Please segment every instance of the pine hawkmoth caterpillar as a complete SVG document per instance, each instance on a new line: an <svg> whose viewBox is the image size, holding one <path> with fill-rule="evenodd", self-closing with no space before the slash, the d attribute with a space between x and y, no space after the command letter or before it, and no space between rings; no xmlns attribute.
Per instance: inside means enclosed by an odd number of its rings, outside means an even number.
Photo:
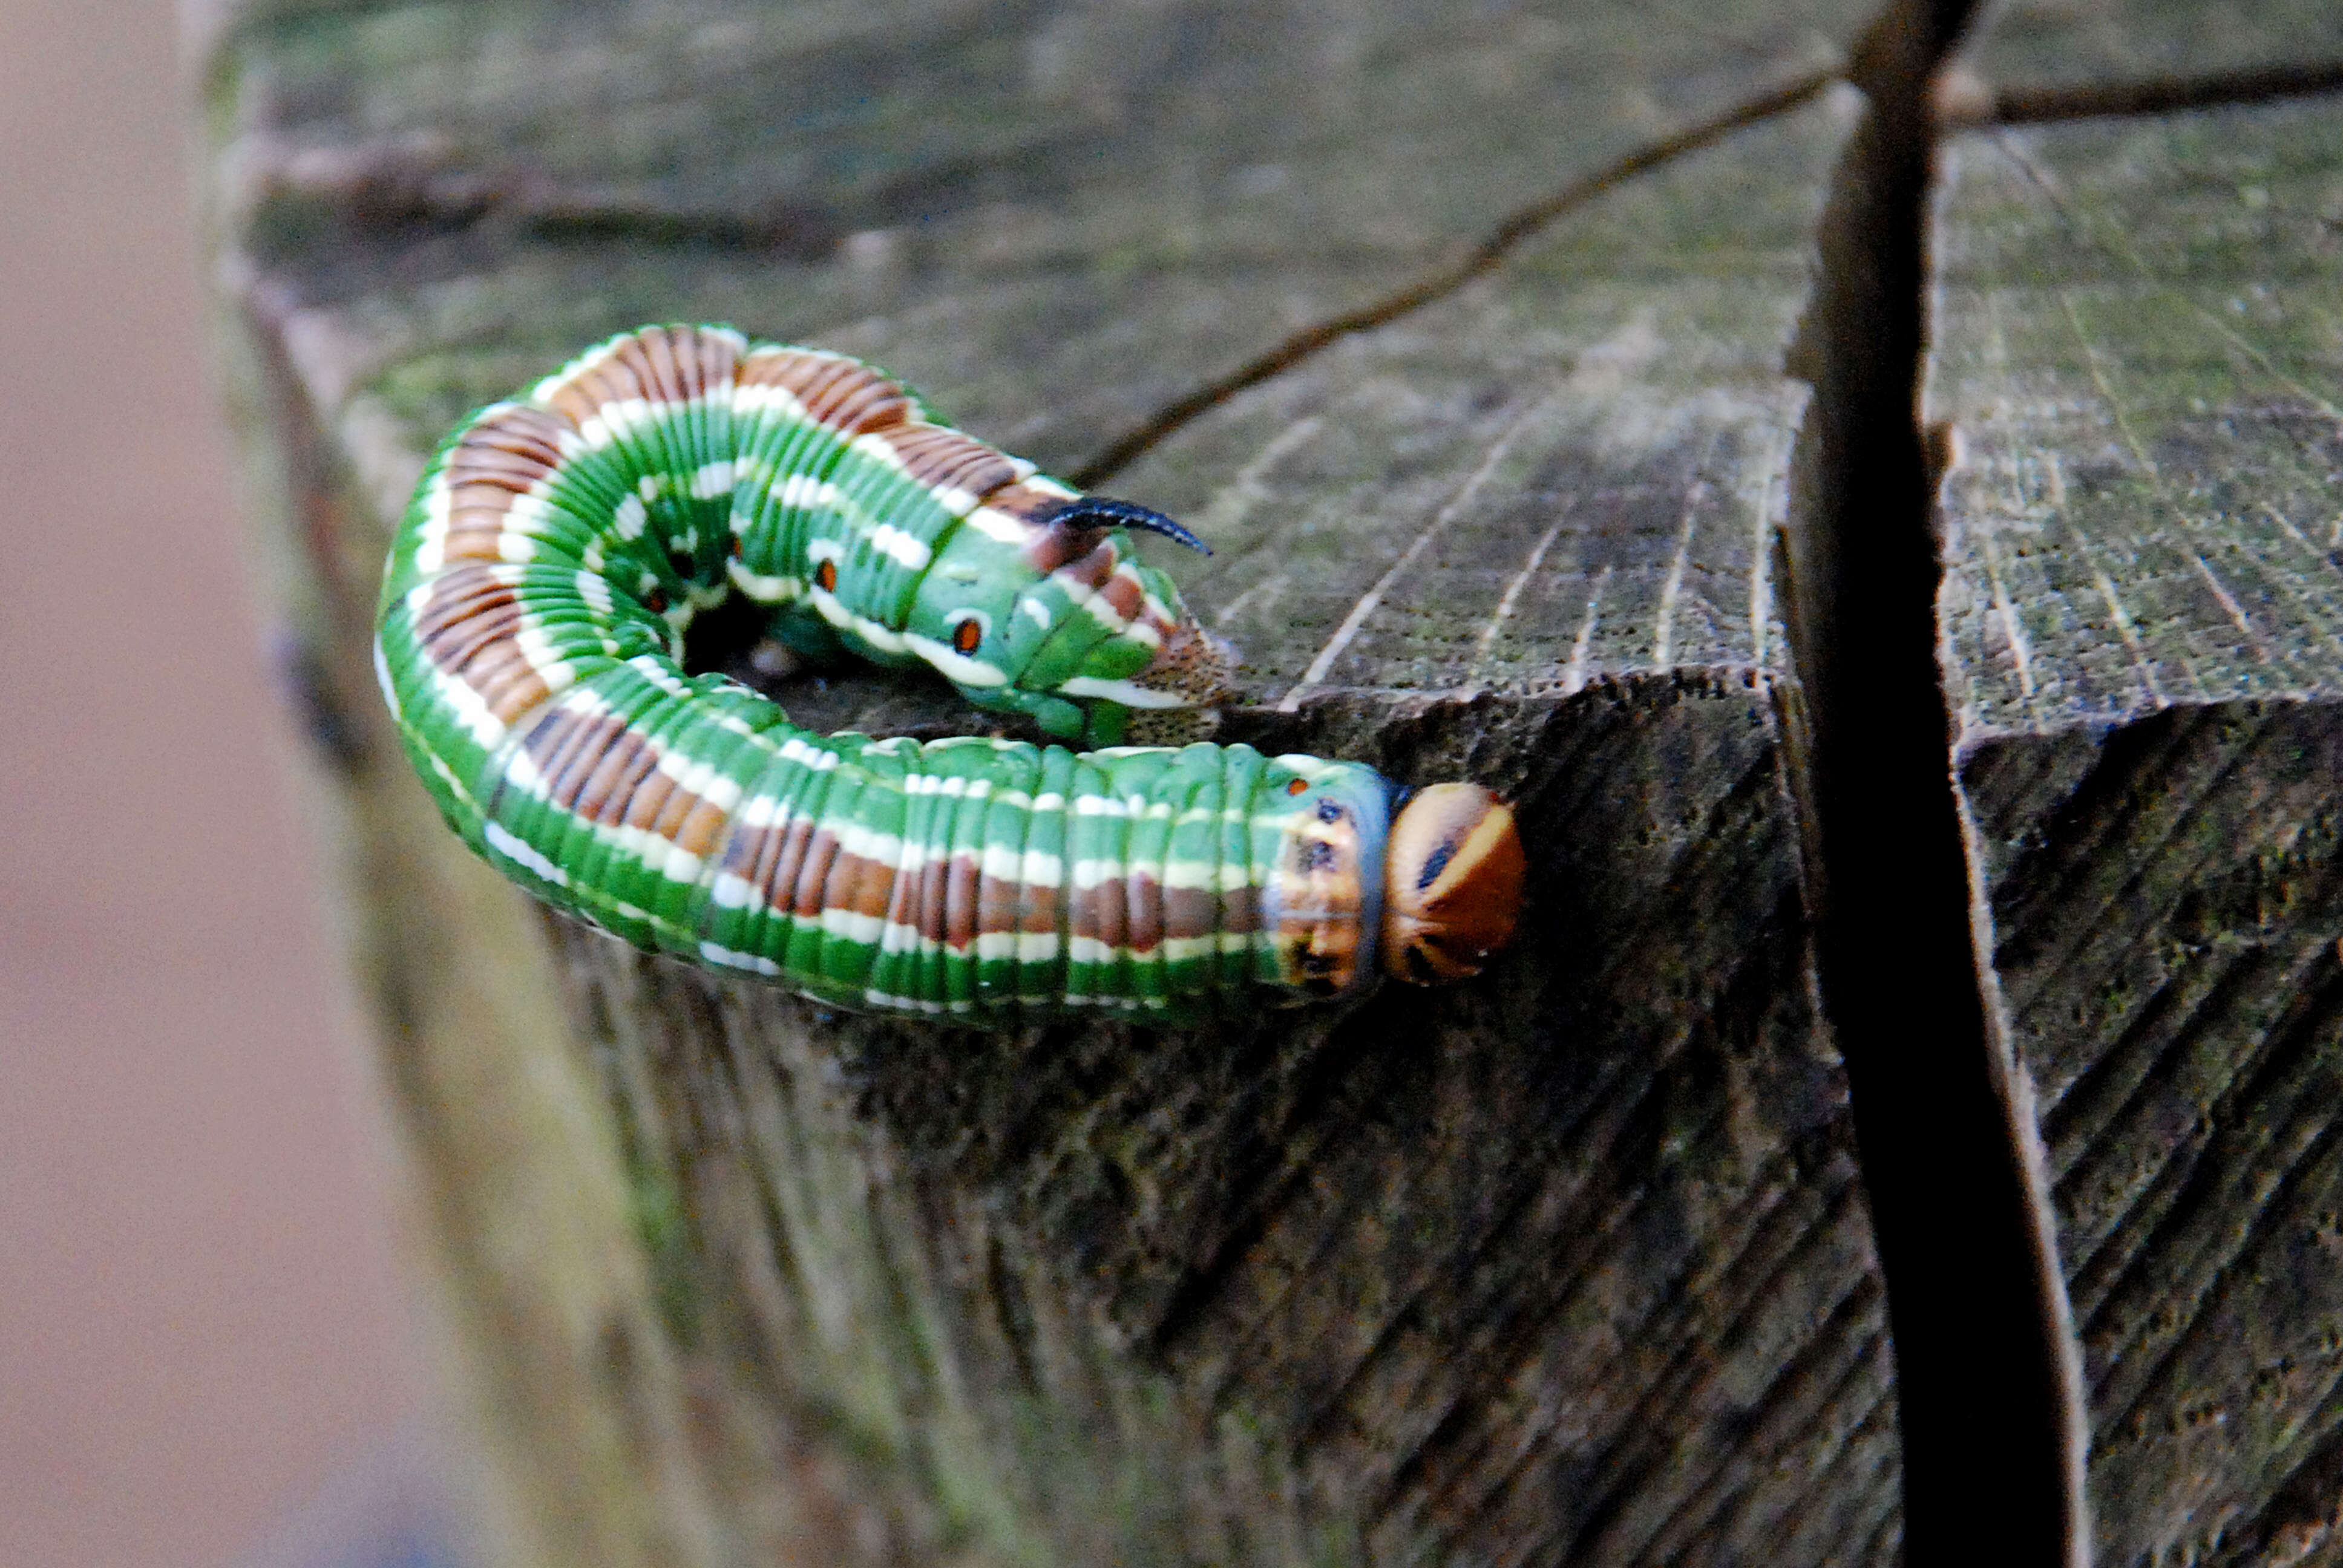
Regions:
<svg viewBox="0 0 2343 1568"><path fill-rule="evenodd" d="M458 426L428 463L390 549L377 616L377 671L411 759L447 820L477 852L541 898L645 948L770 979L843 1008L993 1020L1086 1006L1189 1020L1252 1002L1340 995L1369 983L1382 961L1421 983L1471 975L1512 932L1524 862L1508 809L1478 785L1433 785L1393 816L1393 788L1364 765L1204 743L1161 744L1224 691L1231 665L1162 572L1137 559L1131 528L1196 541L1158 513L1079 493L948 425L886 373L840 354L749 340L726 327L669 326L619 335ZM772 634L801 653L932 666L971 701L1097 750L978 737L930 742L806 732L769 699L723 677L684 673L680 638L693 616L737 592L769 608Z"/></svg>

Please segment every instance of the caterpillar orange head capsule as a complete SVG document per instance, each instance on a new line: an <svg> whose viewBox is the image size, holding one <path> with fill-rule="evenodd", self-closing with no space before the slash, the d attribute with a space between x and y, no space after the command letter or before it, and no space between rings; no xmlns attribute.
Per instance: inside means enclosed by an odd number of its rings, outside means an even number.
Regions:
<svg viewBox="0 0 2343 1568"><path fill-rule="evenodd" d="M1381 942L1389 971L1412 983L1430 985L1464 979L1475 974L1513 935L1525 882L1525 859L1513 812L1494 793L1476 784L1452 782L1429 786L1408 800L1391 830L1385 863L1386 884Z"/></svg>

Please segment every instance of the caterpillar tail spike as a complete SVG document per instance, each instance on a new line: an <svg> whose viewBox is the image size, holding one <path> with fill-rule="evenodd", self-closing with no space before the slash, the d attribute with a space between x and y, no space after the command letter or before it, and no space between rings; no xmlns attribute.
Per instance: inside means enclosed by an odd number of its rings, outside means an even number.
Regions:
<svg viewBox="0 0 2343 1568"><path fill-rule="evenodd" d="M1200 538L1173 519L1144 507L1100 496L1082 496L1051 515L1051 520L1076 527L1131 528L1158 534L1208 557L1214 552Z"/></svg>
<svg viewBox="0 0 2343 1568"><path fill-rule="evenodd" d="M678 656L692 617L734 594L764 607L776 638L802 651L933 668L981 709L1025 715L1047 735L1106 741L1197 716L1226 697L1234 658L1185 606L1171 578L1138 559L1126 528L1192 535L1146 508L1086 497L931 417L896 380L845 355L750 340L727 327L668 326L621 334L460 425L429 462L392 545L377 617L377 672L412 762L447 822L476 851L531 893L640 947L782 984L840 1007L990 1024L1079 1009L1176 1023L1361 990L1386 968L1420 981L1468 976L1511 934L1523 875L1509 810L1476 785L1433 786L1393 815L1391 785L1363 764L1196 742L1087 750L978 736L932 741L806 731L766 697L717 675L686 675Z"/></svg>

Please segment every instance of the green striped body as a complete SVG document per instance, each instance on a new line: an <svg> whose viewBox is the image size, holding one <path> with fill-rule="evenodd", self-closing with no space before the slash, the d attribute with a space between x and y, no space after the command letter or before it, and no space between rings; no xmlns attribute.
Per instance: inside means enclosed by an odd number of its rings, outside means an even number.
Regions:
<svg viewBox="0 0 2343 1568"><path fill-rule="evenodd" d="M447 819L477 851L539 896L643 947L769 978L842 1007L989 1020L1092 1006L1183 1020L1259 1001L1336 994L1372 976L1389 790L1372 769L1234 746L1112 746L1087 752L982 738L930 742L807 733L766 698L723 678L681 672L680 633L695 613L738 591L770 608L774 633L799 649L933 667L980 707L1028 715L1048 733L1117 739L1132 709L1159 723L1217 696L1226 668L1165 575L1138 561L1128 535L1071 508L1076 493L938 421L884 373L835 354L746 341L726 328L663 327L613 338L518 397L474 414L431 460L392 547L380 606L377 670L411 757Z"/></svg>

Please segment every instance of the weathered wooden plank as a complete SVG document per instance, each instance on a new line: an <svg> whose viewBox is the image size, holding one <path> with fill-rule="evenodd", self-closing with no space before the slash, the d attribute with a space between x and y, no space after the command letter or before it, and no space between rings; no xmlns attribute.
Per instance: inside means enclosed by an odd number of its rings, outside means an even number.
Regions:
<svg viewBox="0 0 2343 1568"><path fill-rule="evenodd" d="M2343 621L2338 621L2338 302L2343 293L2331 215L2343 158L2343 99L1967 131L1944 150L1926 412L1943 436L1947 672L1962 719L1957 755L1993 919L1995 973L2040 1148L2079 1362L2098 1563L2326 1561L2343 1446L2342 1260L2334 1237L2343 1179L2331 1132L2343 1049L2335 778L2343 755ZM2099 85L2343 56L2343 30L2327 6L2165 7L2112 5L2005 12L1966 63L1991 88Z"/></svg>
<svg viewBox="0 0 2343 1568"><path fill-rule="evenodd" d="M576 1045L499 1022L539 994L470 957L513 927L427 815L373 719L360 650L372 562L426 447L461 410L637 319L718 317L882 358L979 433L1061 467L1298 325L1391 289L1528 199L1814 68L1863 14L1825 4L1333 11L1312 5L700 6L659 13L386 5L254 10L226 38L215 76L236 273L317 573L315 627L368 746L346 789L363 827L372 950L442 1226L520 1553L576 1562L811 1560L1884 1562L1896 1547L1897 1461L1885 1320L1836 1060L1817 1035L1777 708L1787 670L1772 574L1805 397L1782 367L1809 292L1822 200L1858 105L1823 97L1605 194L1491 276L1228 402L1116 479L1115 489L1182 512L1222 549L1187 580L1248 659L1228 735L1360 757L1408 779L1468 770L1518 795L1542 890L1521 948L1482 984L1192 1037L1065 1027L999 1040L860 1021L651 960L553 922ZM783 695L805 719L935 730L970 718L927 689L844 680ZM441 962L484 992L468 1014L441 1009ZM512 1203L572 1182L577 1215Z"/></svg>

